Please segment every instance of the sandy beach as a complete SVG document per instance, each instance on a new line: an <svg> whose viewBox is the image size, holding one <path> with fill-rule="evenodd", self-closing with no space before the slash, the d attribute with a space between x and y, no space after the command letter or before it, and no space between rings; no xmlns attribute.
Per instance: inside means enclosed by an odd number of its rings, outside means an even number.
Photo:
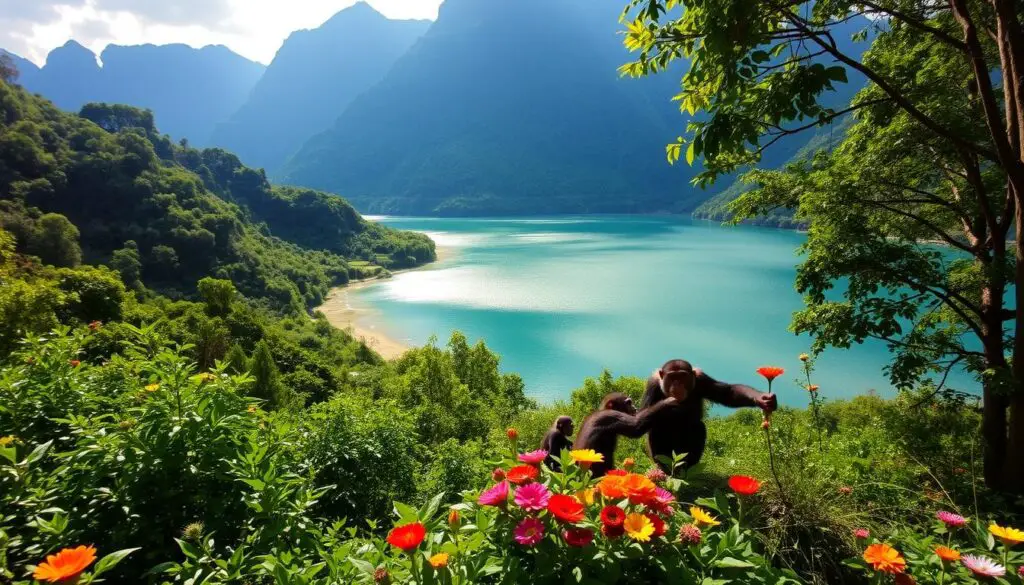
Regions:
<svg viewBox="0 0 1024 585"><path fill-rule="evenodd" d="M355 282L331 290L323 305L318 308L332 325L340 329L349 331L355 338L360 339L369 347L388 360L398 358L411 347L409 343L393 338L379 328L380 312L358 301L354 292L387 280L388 279L373 279ZM435 268L453 257L453 248L437 246L437 261L411 270L421 270ZM405 271L395 271L391 274L397 274Z"/></svg>

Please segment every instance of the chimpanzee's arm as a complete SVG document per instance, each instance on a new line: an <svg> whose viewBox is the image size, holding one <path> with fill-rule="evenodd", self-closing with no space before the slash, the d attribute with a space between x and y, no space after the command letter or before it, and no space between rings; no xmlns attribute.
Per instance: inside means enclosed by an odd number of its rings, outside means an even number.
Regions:
<svg viewBox="0 0 1024 585"><path fill-rule="evenodd" d="M679 405L675 398L667 398L648 408L643 409L635 415L630 415L617 411L604 411L607 415L606 428L616 434L634 438L642 437L659 418Z"/></svg>
<svg viewBox="0 0 1024 585"><path fill-rule="evenodd" d="M641 409L649 408L659 401L665 398L665 395L661 388L659 380L654 374L647 379L645 392L641 402Z"/></svg>
<svg viewBox="0 0 1024 585"><path fill-rule="evenodd" d="M696 391L702 397L712 401L732 408L747 407L754 407L759 405L759 397L763 394L750 386L738 384L730 384L717 381L701 371L696 378Z"/></svg>

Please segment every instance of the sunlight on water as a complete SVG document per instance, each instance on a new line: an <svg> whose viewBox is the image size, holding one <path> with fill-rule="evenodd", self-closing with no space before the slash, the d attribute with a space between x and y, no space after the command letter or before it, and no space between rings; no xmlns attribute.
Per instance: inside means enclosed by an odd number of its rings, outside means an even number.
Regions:
<svg viewBox="0 0 1024 585"><path fill-rule="evenodd" d="M680 218L644 217L588 218L496 219L384 218L384 224L425 232L447 250L447 259L431 268L403 273L355 294L357 301L380 311L379 328L395 338L422 344L435 334L443 344L453 330L461 330L472 340L481 338L502 357L502 369L522 374L531 395L545 401L564 398L588 376L598 375L604 367L616 374L645 376L667 359L686 357L716 378L755 385L761 384L754 371L759 365L776 364L789 370L777 386L783 404L805 405L807 394L792 381L798 373L798 355L808 349L809 339L787 332L791 314L803 306L794 286L796 250L805 237L795 232L745 227L732 228ZM831 350L820 360L815 377L825 397L845 397L870 391L893 392L881 370L889 355L882 343L870 343L847 350ZM960 389L976 391L975 385L962 376L955 379Z"/></svg>

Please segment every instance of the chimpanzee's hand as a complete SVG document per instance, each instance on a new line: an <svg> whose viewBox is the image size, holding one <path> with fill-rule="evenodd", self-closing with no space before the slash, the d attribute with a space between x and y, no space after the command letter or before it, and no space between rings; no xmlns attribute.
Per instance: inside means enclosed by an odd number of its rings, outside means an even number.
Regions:
<svg viewBox="0 0 1024 585"><path fill-rule="evenodd" d="M764 412L771 413L777 409L777 400L775 394L761 394L757 399L757 406L761 408Z"/></svg>

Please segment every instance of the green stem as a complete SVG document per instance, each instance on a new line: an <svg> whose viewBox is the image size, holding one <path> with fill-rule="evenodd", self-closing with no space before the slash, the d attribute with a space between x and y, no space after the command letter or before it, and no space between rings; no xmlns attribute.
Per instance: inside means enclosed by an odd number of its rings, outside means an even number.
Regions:
<svg viewBox="0 0 1024 585"><path fill-rule="evenodd" d="M419 553L418 549L410 554L411 567L411 571L413 575L414 580L417 585L421 585L422 581L419 575L419 571L417 567L417 557L421 556Z"/></svg>

